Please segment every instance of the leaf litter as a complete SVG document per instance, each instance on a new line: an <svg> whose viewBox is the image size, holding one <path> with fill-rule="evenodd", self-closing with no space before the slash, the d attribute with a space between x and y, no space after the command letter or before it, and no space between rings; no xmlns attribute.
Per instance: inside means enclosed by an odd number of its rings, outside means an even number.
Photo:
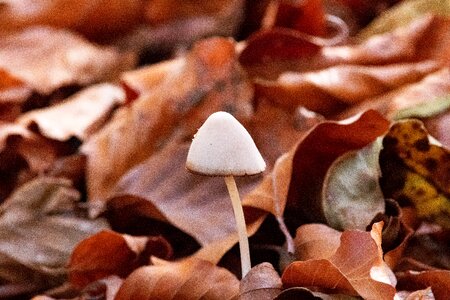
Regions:
<svg viewBox="0 0 450 300"><path fill-rule="evenodd" d="M357 297L372 299L444 299L450 288L448 254L448 140L448 60L449 22L446 1L435 1L443 10L415 1L382 1L385 11L367 28L362 27L382 11L361 1L331 3L313 0L296 3L289 1L213 1L197 4L172 1L89 3L81 0L71 4L75 9L64 12L63 1L41 2L23 18L25 4L0 3L1 26L0 58L0 197L0 295L5 298L30 297L37 299L83 299L102 296L106 299L235 299L289 299L295 297L318 299L351 299ZM210 114L220 110L233 114L251 133L269 168L261 175L238 180L247 225L254 268L240 281L237 239L232 212L222 180L189 174L184 168L189 141ZM386 9L394 2L401 2L397 7Z"/></svg>

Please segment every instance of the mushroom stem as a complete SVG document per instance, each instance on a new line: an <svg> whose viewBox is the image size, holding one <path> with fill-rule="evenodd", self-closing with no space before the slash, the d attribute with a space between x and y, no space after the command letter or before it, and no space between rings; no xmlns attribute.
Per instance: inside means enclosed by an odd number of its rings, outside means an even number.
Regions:
<svg viewBox="0 0 450 300"><path fill-rule="evenodd" d="M225 176L224 178L231 200L236 221L239 240L240 254L241 259L242 279L250 271L251 267L250 254L249 249L249 245L245 220L242 206L237 188L236 183L233 176Z"/></svg>

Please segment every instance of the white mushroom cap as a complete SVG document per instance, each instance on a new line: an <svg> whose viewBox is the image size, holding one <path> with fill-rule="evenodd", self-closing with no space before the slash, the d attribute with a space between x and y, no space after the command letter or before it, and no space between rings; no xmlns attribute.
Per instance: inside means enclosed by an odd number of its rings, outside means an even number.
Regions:
<svg viewBox="0 0 450 300"><path fill-rule="evenodd" d="M229 113L220 111L212 114L200 128L194 137L188 153L186 165L187 169L195 173L214 176L227 176L231 175L236 176L251 175L260 173L265 170L266 165L252 138L246 129Z"/></svg>

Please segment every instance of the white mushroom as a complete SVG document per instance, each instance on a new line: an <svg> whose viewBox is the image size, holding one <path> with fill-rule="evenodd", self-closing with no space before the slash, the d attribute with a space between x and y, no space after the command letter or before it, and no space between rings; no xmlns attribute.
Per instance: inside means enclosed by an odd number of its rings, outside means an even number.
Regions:
<svg viewBox="0 0 450 300"><path fill-rule="evenodd" d="M251 267L248 240L245 221L242 207L237 187L233 176L241 176L258 174L265 170L266 165L252 138L245 128L230 114L225 112L216 112L211 115L200 128L194 137L188 153L186 165L187 169L194 173L212 176L223 176L230 196L237 225L241 257L242 277L246 275Z"/></svg>

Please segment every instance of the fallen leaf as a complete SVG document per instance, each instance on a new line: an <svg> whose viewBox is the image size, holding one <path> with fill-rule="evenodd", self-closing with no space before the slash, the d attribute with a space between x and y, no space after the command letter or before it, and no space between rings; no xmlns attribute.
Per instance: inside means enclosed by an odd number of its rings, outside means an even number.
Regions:
<svg viewBox="0 0 450 300"><path fill-rule="evenodd" d="M377 139L376 141L359 150L348 152L336 159L329 168L325 176L323 183L321 205L327 224L332 227L342 231L348 229L357 229L364 230L378 213L385 211L385 202L383 193L379 184L379 179L381 176L381 172L379 164L379 156L381 149L381 139Z"/></svg>
<svg viewBox="0 0 450 300"><path fill-rule="evenodd" d="M383 149L380 155L380 163L382 174L381 186L385 195L414 206L419 217L434 221L448 228L450 224L448 216L450 209L447 196L450 190L449 163L450 154L449 150L430 141L428 134L422 123L417 120L407 120L394 123L383 140Z"/></svg>
<svg viewBox="0 0 450 300"><path fill-rule="evenodd" d="M287 199L280 199L280 201L286 201L286 209L290 213L284 217L295 216L298 218L299 215L312 222L326 222L326 220L321 202L321 193L326 173L334 161L339 157L349 151L360 149L365 146L374 141L377 137L382 135L388 128L389 122L375 111L367 111L361 115L357 116L342 123L329 121L321 123L312 129L307 136L300 141L294 150L294 155L292 159L292 172ZM291 217L291 222L294 221Z"/></svg>
<svg viewBox="0 0 450 300"><path fill-rule="evenodd" d="M53 106L34 110L24 114L18 118L17 122L26 126L30 126L36 124L41 134L51 139L62 141L66 141L72 137L75 137L82 141L86 140L90 134L94 133L104 122L115 106L120 105L124 100L124 93L120 88L111 84L100 84L98 85L93 85L75 94L64 101Z"/></svg>
<svg viewBox="0 0 450 300"><path fill-rule="evenodd" d="M231 299L239 294L239 282L236 277L227 270L216 266L209 262L197 259L188 259L177 262L169 262L153 259L154 265L139 268L130 275L124 282L117 294L115 300L136 299L200 299Z"/></svg>
<svg viewBox="0 0 450 300"><path fill-rule="evenodd" d="M164 146L170 139L178 137L191 138L197 129L212 112L220 110L231 111L239 118L248 117L251 112L251 104L252 90L243 73L236 61L234 45L231 40L223 38L212 38L200 42L192 49L179 72L172 74L150 94L144 94L133 102L130 107L125 107L117 111L110 123L101 130L83 145L83 151L87 156L88 160L87 171L87 187L90 201L101 207L101 202L107 198L118 181L128 170L142 162ZM91 210L93 216L100 211ZM116 163L110 164L112 158Z"/></svg>
<svg viewBox="0 0 450 300"><path fill-rule="evenodd" d="M296 229L295 241L295 254L296 260L305 261L312 259L329 259L336 251L340 244L341 232L338 231L324 224L305 224Z"/></svg>
<svg viewBox="0 0 450 300"><path fill-rule="evenodd" d="M423 300L435 300L435 297L431 289L429 287L425 289L412 292L401 291L396 293L395 298L401 300L414 300L418 299Z"/></svg>
<svg viewBox="0 0 450 300"><path fill-rule="evenodd" d="M282 288L282 284L281 279L277 272L270 263L265 262L257 265L253 267L245 277L241 280L239 292L239 299L245 300L246 299L261 299L261 300L265 299L270 300L277 296L281 292Z"/></svg>
<svg viewBox="0 0 450 300"><path fill-rule="evenodd" d="M128 55L121 54L112 48L95 46L74 33L61 29L53 29L49 27L31 27L18 33L4 34L0 42L0 67L40 94L47 95L61 87L71 85L78 85L82 86L104 80L116 78L120 72L133 66L133 59ZM44 39L47 43L41 43Z"/></svg>
<svg viewBox="0 0 450 300"><path fill-rule="evenodd" d="M54 178L39 177L16 190L0 207L0 229L1 233L0 252L2 265L0 273L1 279L16 283L26 282L29 284L38 283L39 289L53 286L64 281L66 273L65 266L76 244L88 236L108 227L103 219L91 220L76 216L73 210L74 202L78 200L80 194L71 187L67 180Z"/></svg>
<svg viewBox="0 0 450 300"><path fill-rule="evenodd" d="M392 299L395 293L395 282L389 281L388 283L378 281L379 275L375 270L382 272L384 282L384 276L389 276L390 281L394 273L387 268L383 268L384 264L382 257L381 245L378 244L381 239L381 229L379 224L373 227L372 232L364 232L353 230L343 232L341 236L341 242L335 253L328 259L315 259L304 261L298 261L294 262L287 267L283 273L282 280L285 288L294 287L316 287L325 292L336 292L354 296L359 295L366 299Z"/></svg>
<svg viewBox="0 0 450 300"><path fill-rule="evenodd" d="M138 267L147 263L151 255L166 259L170 257L172 251L167 241L161 237L136 237L127 235L123 235L112 231L102 231L80 242L73 251L68 266L69 280L75 287L83 287L95 281L111 275L117 275L123 278L128 276L132 271Z"/></svg>
<svg viewBox="0 0 450 300"><path fill-rule="evenodd" d="M152 218L170 223L193 237L204 247L210 247L208 256L202 255L201 257L216 263L237 241L236 227L230 200L223 178L194 175L185 170L185 165L188 148L188 143L168 146L162 151L151 156L148 160L132 169L125 175L117 185L114 197L110 201L129 195L147 200L142 205L138 213ZM249 234L254 233L267 213L244 207ZM244 197L259 182L260 176L237 179L237 183L241 196ZM214 246L217 242L220 246Z"/></svg>

